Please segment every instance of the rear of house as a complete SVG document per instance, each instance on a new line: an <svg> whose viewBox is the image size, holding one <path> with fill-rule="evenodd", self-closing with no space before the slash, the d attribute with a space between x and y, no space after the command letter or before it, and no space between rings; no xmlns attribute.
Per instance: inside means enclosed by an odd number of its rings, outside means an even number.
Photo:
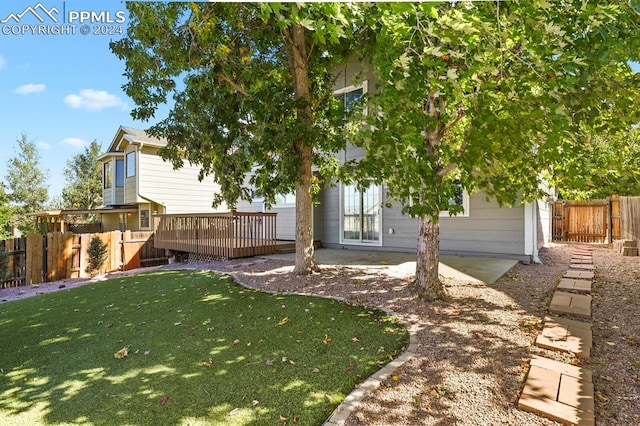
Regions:
<svg viewBox="0 0 640 426"><path fill-rule="evenodd" d="M506 257L537 262L538 249L549 240L551 219L551 205L547 199L512 207L502 207L482 193L468 194L463 191L452 201L464 207L464 213L451 217L446 210L440 214L440 247L443 254L451 254ZM358 190L357 185L346 185L335 182L325 182L313 210L314 240L320 241L324 247L349 249L399 251L414 252L417 246L418 220L403 214L399 203L392 203L390 207L384 207L391 201L387 197L385 185L373 185L363 191ZM341 71L333 93L344 102L346 109L377 85L375 79L360 66L350 64ZM277 239L295 240L295 197L291 194L278 197L276 204L268 211L277 212ZM350 146L336 155L341 162L362 158L364 154L360 148ZM250 203L238 203L238 209L244 211L266 211L261 199L255 199Z"/></svg>
<svg viewBox="0 0 640 426"><path fill-rule="evenodd" d="M226 206L222 206L218 209L213 209L211 205L214 194L220 191L219 186L210 179L198 180L199 167L186 162L182 168L174 170L172 164L164 161L159 154L160 149L166 145L166 140L153 138L144 131L121 126L118 130L106 153L99 157L103 164L103 195L102 222L104 230L152 230L154 226L152 216L156 214L185 213L208 213L226 211Z"/></svg>

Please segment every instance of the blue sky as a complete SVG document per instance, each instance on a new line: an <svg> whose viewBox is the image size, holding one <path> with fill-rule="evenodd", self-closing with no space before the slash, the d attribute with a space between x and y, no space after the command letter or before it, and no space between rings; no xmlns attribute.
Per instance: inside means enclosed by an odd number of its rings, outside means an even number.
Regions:
<svg viewBox="0 0 640 426"><path fill-rule="evenodd" d="M95 138L106 151L120 124L144 129L153 123L136 122L129 116L133 104L120 88L127 80L123 77L124 65L109 49L109 41L122 38L122 34L104 35L92 33L96 31L121 29L124 35L127 21L125 3L119 0L88 1L82 0L0 1L0 179L5 180L7 159L15 156L16 141L23 133L39 147L42 168L49 171L49 197L59 195L64 184L63 171L67 161ZM22 27L26 25L42 24L50 32L65 25L75 25L74 35L69 28L67 34L34 34L32 29ZM84 21L90 34L82 35L80 17L82 12L89 15ZM34 8L42 22L28 8ZM166 109L156 117L161 119ZM633 67L639 71L638 63Z"/></svg>
<svg viewBox="0 0 640 426"><path fill-rule="evenodd" d="M23 133L39 147L42 168L49 170L49 196L59 195L64 184L63 171L67 161L95 139L106 150L120 125L147 128L151 124L132 120L130 113L133 104L120 87L127 81L123 76L124 64L109 49L109 41L120 39L123 35L95 35L93 31L117 29L123 19L122 30L124 35L126 27L126 8L123 1L42 0L23 1L0 1L0 179L5 180L7 159L15 156L16 141ZM24 24L45 25L50 32L63 25L76 25L75 33L45 35L22 29ZM80 12L105 12L110 13L86 18L84 23L89 26L90 34L80 34ZM45 7L36 9L43 23L30 11L20 17L29 5L34 8L40 3ZM47 16L45 10L50 12L57 22Z"/></svg>

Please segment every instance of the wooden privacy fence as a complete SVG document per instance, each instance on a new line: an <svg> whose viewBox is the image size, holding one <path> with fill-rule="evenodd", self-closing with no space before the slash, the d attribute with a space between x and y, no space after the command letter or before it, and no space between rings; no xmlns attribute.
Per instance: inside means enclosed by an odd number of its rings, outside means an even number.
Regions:
<svg viewBox="0 0 640 426"><path fill-rule="evenodd" d="M101 273L122 270L128 270L167 262L164 250L156 249L153 242L154 232L111 231L113 232L91 234L51 233L44 235L30 234L22 238L0 241L4 247L6 270L6 277L0 277L0 288L13 287L70 278L82 278L90 276L86 271L88 257L87 252L91 239L97 235L108 247L107 258L100 271Z"/></svg>
<svg viewBox="0 0 640 426"><path fill-rule="evenodd" d="M619 239L621 234L621 224L623 220L620 211L620 198L610 198L605 200L576 201L562 200L556 201L553 206L552 229L552 240L557 241L592 243L610 243L615 239Z"/></svg>
<svg viewBox="0 0 640 426"><path fill-rule="evenodd" d="M640 197L631 197L621 196L619 199L619 213L621 225L620 226L620 239L640 241Z"/></svg>
<svg viewBox="0 0 640 426"><path fill-rule="evenodd" d="M190 253L226 259L268 254L273 253L276 247L276 213L246 212L232 212L224 213L202 214L170 214L154 216L156 228L155 247L180 252Z"/></svg>

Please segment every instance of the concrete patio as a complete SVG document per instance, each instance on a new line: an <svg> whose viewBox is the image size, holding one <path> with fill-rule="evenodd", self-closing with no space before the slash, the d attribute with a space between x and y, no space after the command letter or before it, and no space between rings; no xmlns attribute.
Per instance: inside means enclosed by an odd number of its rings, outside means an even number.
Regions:
<svg viewBox="0 0 640 426"><path fill-rule="evenodd" d="M397 277L404 277L414 275L416 266L416 253L391 252L367 250L323 249L315 250L315 258L318 264L327 266L334 265L345 265L356 268L378 269L382 272ZM517 264L518 260L487 257L475 257L443 255L440 259L439 273L446 279L462 279L473 282L492 284ZM261 256L266 258L293 261L295 254L291 253Z"/></svg>

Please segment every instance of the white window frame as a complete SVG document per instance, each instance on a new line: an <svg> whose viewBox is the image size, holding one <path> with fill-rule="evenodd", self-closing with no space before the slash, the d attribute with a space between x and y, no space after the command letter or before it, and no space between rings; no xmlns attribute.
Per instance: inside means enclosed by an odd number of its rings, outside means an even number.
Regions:
<svg viewBox="0 0 640 426"><path fill-rule="evenodd" d="M362 237L360 241L347 239L344 238L344 184L340 183L339 188L339 243L346 245L377 247L383 246L383 239L384 233L382 232L383 226L383 211L382 207L384 188L382 184L378 185L378 204L379 236L378 241L362 241Z"/></svg>
<svg viewBox="0 0 640 426"><path fill-rule="evenodd" d="M470 197L469 193L465 190L463 190L462 199L463 199L462 208L463 206L463 211L455 215L451 216L449 214L449 210L441 210L439 214L439 218L451 218L451 219L463 217L469 217L470 213L469 208L470 201Z"/></svg>
<svg viewBox="0 0 640 426"><path fill-rule="evenodd" d="M368 80L363 80L360 84L356 85L351 85L338 89L333 92L334 96L337 96L361 89L362 89L364 97L368 92ZM368 110L366 102L363 107L363 115L368 115Z"/></svg>
<svg viewBox="0 0 640 426"><path fill-rule="evenodd" d="M125 156L126 160L125 165L125 179L127 178L131 178L136 176L138 167L137 160L138 154L137 156L137 151L129 151L131 152L127 152ZM132 154L133 156L133 162L130 161L131 157ZM130 174L131 168L132 167L133 167L132 174ZM132 166L129 165L132 164Z"/></svg>
<svg viewBox="0 0 640 426"><path fill-rule="evenodd" d="M284 197L284 202L278 202L276 201L272 207L273 208L286 208L295 207L296 201L295 194L295 190L294 192L286 194L278 194L283 197Z"/></svg>

